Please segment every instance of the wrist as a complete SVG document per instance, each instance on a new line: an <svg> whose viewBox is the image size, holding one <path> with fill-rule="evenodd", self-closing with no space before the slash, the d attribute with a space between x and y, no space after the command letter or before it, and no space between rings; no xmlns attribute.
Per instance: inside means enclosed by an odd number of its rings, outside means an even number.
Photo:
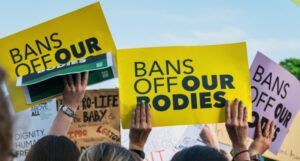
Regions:
<svg viewBox="0 0 300 161"><path fill-rule="evenodd" d="M250 161L250 155L249 150L243 150L245 151L240 151L240 152L234 155L233 160L236 161L242 160L247 161L249 160Z"/></svg>
<svg viewBox="0 0 300 161"><path fill-rule="evenodd" d="M67 105L61 105L59 108L60 113L61 113L68 117L73 119L74 117L75 119L76 114L75 116L76 112L76 108L75 110L69 106Z"/></svg>
<svg viewBox="0 0 300 161"><path fill-rule="evenodd" d="M249 148L251 156L252 155L258 154L262 154L270 147L268 147L263 144L253 143L254 144L251 144L250 148Z"/></svg>
<svg viewBox="0 0 300 161"><path fill-rule="evenodd" d="M80 104L74 103L64 103L62 104L68 107L74 111L76 114L77 109L79 105Z"/></svg>
<svg viewBox="0 0 300 161"><path fill-rule="evenodd" d="M242 151L248 150L248 147L245 145L233 145L233 151L234 149L235 153L238 153Z"/></svg>
<svg viewBox="0 0 300 161"><path fill-rule="evenodd" d="M249 150L249 152L251 156L254 155L260 154L258 151L250 147Z"/></svg>
<svg viewBox="0 0 300 161"><path fill-rule="evenodd" d="M78 108L80 103L78 103L74 101L73 102L71 101L63 101L62 105L64 105L68 107L74 111L75 112L76 112Z"/></svg>
<svg viewBox="0 0 300 161"><path fill-rule="evenodd" d="M130 143L129 145L129 149L133 150L137 150L142 151L144 150L144 146L140 145L137 145L133 143Z"/></svg>

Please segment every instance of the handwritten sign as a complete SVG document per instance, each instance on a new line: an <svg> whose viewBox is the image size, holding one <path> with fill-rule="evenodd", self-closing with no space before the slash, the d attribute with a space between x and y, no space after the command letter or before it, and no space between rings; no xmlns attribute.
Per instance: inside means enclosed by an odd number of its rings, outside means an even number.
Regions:
<svg viewBox="0 0 300 161"><path fill-rule="evenodd" d="M247 63L246 43L238 43L235 44L203 46L177 47L164 47L135 49L119 50L117 57L119 78L121 117L124 128L129 128L131 111L134 109L138 101L144 101L152 106L153 120L153 126L185 125L189 124L208 123L224 122L224 106L227 99L232 100L237 96L244 101L246 107L251 111L250 76Z"/></svg>
<svg viewBox="0 0 300 161"><path fill-rule="evenodd" d="M300 82L292 75L287 71L261 53L258 52L251 67L251 82L253 110L252 114L253 122L249 124L249 136L253 138L254 136L254 131L258 121L262 121L263 129L268 120L274 120L276 125L275 136L271 145L270 151L276 154L278 153L286 135L288 132L298 111L300 102L299 100L300 90Z"/></svg>
<svg viewBox="0 0 300 161"><path fill-rule="evenodd" d="M71 125L68 133L68 137L75 142L81 151L93 145L95 145L102 141L120 144L121 139L120 128L120 119L119 100L118 89L106 89L104 90L95 90L87 91L76 113L76 117ZM57 107L61 106L62 100L60 97L57 101Z"/></svg>
<svg viewBox="0 0 300 161"><path fill-rule="evenodd" d="M8 84L8 89L11 96L13 106L16 111L24 110L35 105L27 105L22 87L16 87L17 77L29 75L37 72L50 70L63 64L68 66L71 63L92 56L100 55L111 52L115 54L115 46L108 27L100 5L99 3L95 3L70 13L17 33L13 35L4 38L0 40L0 60L1 66L5 69L10 78Z"/></svg>

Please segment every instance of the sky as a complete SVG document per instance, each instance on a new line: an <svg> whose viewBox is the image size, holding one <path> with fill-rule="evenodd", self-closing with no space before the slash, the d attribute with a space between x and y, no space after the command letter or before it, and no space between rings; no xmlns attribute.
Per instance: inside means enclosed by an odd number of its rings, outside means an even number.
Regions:
<svg viewBox="0 0 300 161"><path fill-rule="evenodd" d="M251 63L257 51L261 51L276 62L292 57L300 58L300 7L290 0L253 0L249 1L219 0L154 0L100 0L104 12L115 42L118 49L142 47L165 46L217 44L247 41L249 63ZM81 8L98 0L28 0L24 1L18 0L2 0L0 3L0 38L4 37L72 11Z"/></svg>

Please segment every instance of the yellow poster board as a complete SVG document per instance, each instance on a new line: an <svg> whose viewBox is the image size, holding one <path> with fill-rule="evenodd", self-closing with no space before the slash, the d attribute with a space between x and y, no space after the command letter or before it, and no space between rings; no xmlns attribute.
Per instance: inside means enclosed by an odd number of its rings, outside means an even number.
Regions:
<svg viewBox="0 0 300 161"><path fill-rule="evenodd" d="M100 3L95 3L70 13L38 25L20 32L4 38L0 40L0 66L5 69L10 78L7 83L13 106L16 112L33 106L36 104L27 105L22 87L16 87L16 81L18 76L22 76L44 70L49 69L62 64L66 64L81 59L110 52L115 53L116 49L110 32L100 5Z"/></svg>
<svg viewBox="0 0 300 161"><path fill-rule="evenodd" d="M129 128L130 124L130 113L135 107L138 101L144 101L152 106L152 114L153 126L164 126L193 124L204 123L213 123L224 122L224 107L226 99L231 100L238 98L244 101L245 106L249 107L249 113L251 113L251 102L250 79L246 49L246 43L238 43L234 44L201 46L171 47L144 48L138 49L127 49L118 51L117 58L119 79L121 115L123 127Z"/></svg>

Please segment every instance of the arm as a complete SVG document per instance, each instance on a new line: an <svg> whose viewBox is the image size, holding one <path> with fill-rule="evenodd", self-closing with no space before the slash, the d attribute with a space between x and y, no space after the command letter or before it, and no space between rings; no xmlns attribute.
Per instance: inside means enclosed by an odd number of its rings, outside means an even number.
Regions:
<svg viewBox="0 0 300 161"><path fill-rule="evenodd" d="M227 132L232 143L233 149L234 150L236 154L234 158L235 161L250 161L250 156L247 145L248 124L247 121L248 114L247 113L247 108L243 106L243 102L236 99L235 99L232 105L231 106L227 100L226 105L226 111L225 115L226 125Z"/></svg>
<svg viewBox="0 0 300 161"><path fill-rule="evenodd" d="M202 139L204 143L211 147L216 149L217 150L221 153L230 161L232 160L232 158L231 154L220 148L220 146L217 136L215 132L212 128L211 126L205 125L204 126L204 127L200 134L200 138Z"/></svg>
<svg viewBox="0 0 300 161"><path fill-rule="evenodd" d="M206 144L211 147L216 149L216 150L220 151L220 147L218 139L215 133L211 127L207 125L204 125L204 126L201 132L200 133L200 137L203 141Z"/></svg>
<svg viewBox="0 0 300 161"><path fill-rule="evenodd" d="M129 147L130 150L136 152L142 152L143 154L145 144L152 129L152 125L151 114L150 106L145 104L145 102L139 102L136 109L132 111L131 120L131 125L129 137L130 137L129 140L130 140ZM145 159L141 156L143 155L138 155L143 159Z"/></svg>
<svg viewBox="0 0 300 161"><path fill-rule="evenodd" d="M88 72L86 72L82 74L80 73L76 74L76 79L73 78L72 75L69 75L64 78L64 84L63 101L63 105L64 105L68 107L75 113L76 113L78 107L84 96L84 95L88 80ZM59 110L54 121L53 122L51 127L48 133L48 135L52 135L61 136L61 135L66 136L73 119L72 117L68 116L60 110Z"/></svg>

